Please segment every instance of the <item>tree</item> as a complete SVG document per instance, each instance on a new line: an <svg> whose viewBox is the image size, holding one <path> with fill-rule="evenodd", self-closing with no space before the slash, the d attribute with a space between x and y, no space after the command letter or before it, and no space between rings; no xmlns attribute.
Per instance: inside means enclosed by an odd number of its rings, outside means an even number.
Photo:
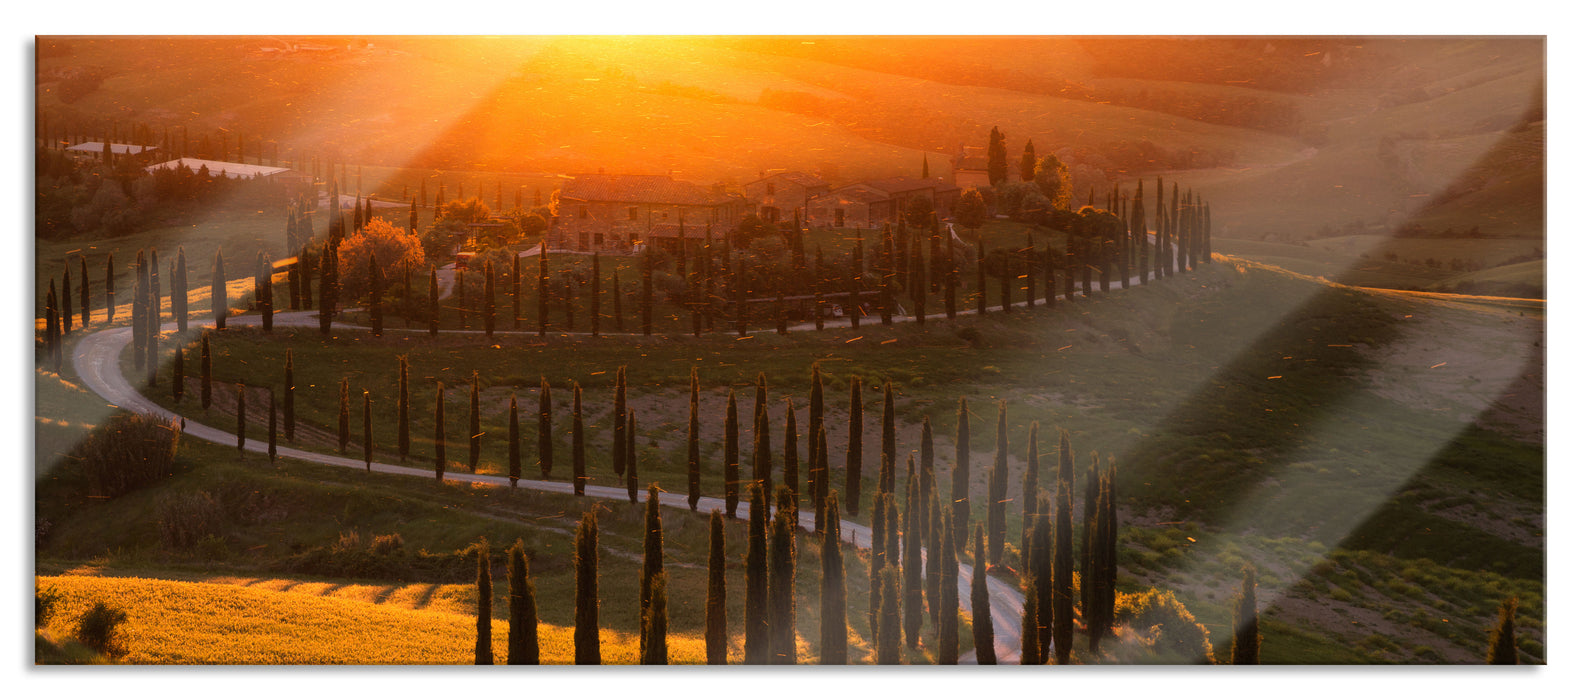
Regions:
<svg viewBox="0 0 1582 700"><path fill-rule="evenodd" d="M241 383L236 383L237 423L237 427L236 431L237 439L237 447L240 454L245 455L246 413L246 404L245 385Z"/></svg>
<svg viewBox="0 0 1582 700"><path fill-rule="evenodd" d="M738 415L735 391L731 389L728 394L724 431L724 486L727 517L735 519L739 496L739 460Z"/></svg>
<svg viewBox="0 0 1582 700"><path fill-rule="evenodd" d="M515 489L521 474L520 435L519 417L516 393L512 392L509 403L508 430L508 476L512 488Z"/></svg>
<svg viewBox="0 0 1582 700"><path fill-rule="evenodd" d="M85 330L90 322L91 309L90 280L87 263L87 256L79 256L80 310L80 324ZM178 317L178 330L184 333L186 329L185 310L186 305L185 280L185 262L178 246L179 271L182 293L179 298L181 311Z"/></svg>
<svg viewBox="0 0 1582 700"><path fill-rule="evenodd" d="M652 590L650 607L643 620L644 626L641 634L647 645L641 650L641 664L646 665L668 665L667 633L668 627L667 598L667 573L661 572L656 574L650 584Z"/></svg>
<svg viewBox="0 0 1582 700"><path fill-rule="evenodd" d="M535 586L529 578L527 556L522 542L519 538L509 552L509 620L507 665L539 665L538 623Z"/></svg>
<svg viewBox="0 0 1582 700"><path fill-rule="evenodd" d="M1056 664L1069 664L1072 645L1074 607L1074 588L1073 579L1074 565L1072 535L1073 526L1072 517L1074 478L1074 465L1062 459L1056 474L1053 535L1054 543L1053 574L1054 578L1052 631L1054 643ZM1068 432L1062 431L1062 445L1069 444ZM1098 458L1095 452L1094 461Z"/></svg>
<svg viewBox="0 0 1582 700"><path fill-rule="evenodd" d="M1005 516L1008 482L1008 444L1006 402L1002 400L998 405L998 413L995 459L989 482L987 510L989 558L990 563L998 564L1001 560L1005 538Z"/></svg>
<svg viewBox="0 0 1582 700"><path fill-rule="evenodd" d="M1020 163L1020 176L1022 181L1031 181L1035 178L1037 161L1032 140L1029 140L1026 144L1023 151Z"/></svg>
<svg viewBox="0 0 1582 700"><path fill-rule="evenodd" d="M770 443L767 410L767 389L765 376L759 373L755 398L754 428L754 447L753 480L766 489L772 485L772 455Z"/></svg>
<svg viewBox="0 0 1582 700"><path fill-rule="evenodd" d="M965 397L958 397L957 422L955 442L956 458L952 467L952 487L951 491L952 507L951 521L954 528L953 538L958 543L966 543L967 523L970 516L970 503L968 499L970 468L970 454L968 412Z"/></svg>
<svg viewBox="0 0 1582 700"><path fill-rule="evenodd" d="M573 419L572 442L573 476L574 494L578 496L583 495L587 478L584 442L584 428L582 412L582 390L579 382L573 382Z"/></svg>
<svg viewBox="0 0 1582 700"><path fill-rule="evenodd" d="M363 449L365 464L365 470L371 471L374 442L372 429L371 398L369 391L363 390ZM271 441L273 441L273 414L271 410Z"/></svg>
<svg viewBox="0 0 1582 700"><path fill-rule="evenodd" d="M1029 540L1033 526L1039 492L1039 467L1037 438L1038 430L1038 421L1030 423L1027 447L1026 468L1022 485L1022 534L1021 545L1024 555L1028 550Z"/></svg>
<svg viewBox="0 0 1582 700"><path fill-rule="evenodd" d="M61 334L63 337L70 334L73 305L71 295L71 269L68 261L64 270L62 282L60 309Z"/></svg>
<svg viewBox="0 0 1582 700"><path fill-rule="evenodd" d="M226 282L223 258L221 251L217 246L212 269L211 294L211 307L215 320L215 328L223 331L228 313L228 304L226 294ZM107 285L108 293L113 308L113 272ZM113 319L113 309L111 315Z"/></svg>
<svg viewBox="0 0 1582 700"><path fill-rule="evenodd" d="M545 377L541 376L539 411L538 440L538 460L542 478L549 479L553 464L553 438L551 418L552 408L551 388Z"/></svg>
<svg viewBox="0 0 1582 700"><path fill-rule="evenodd" d="M820 646L820 663L827 665L843 665L847 663L847 599L843 556L840 549L840 528L838 516L834 516L824 523L821 556L822 571L821 584ZM838 497L833 489L825 491L823 511L830 514L839 514Z"/></svg>
<svg viewBox="0 0 1582 700"><path fill-rule="evenodd" d="M781 485L776 492L778 505L774 518L769 552L768 587L770 664L793 664L797 663L796 646L796 610L795 591L796 565L795 534L798 529L794 505L796 496L787 486Z"/></svg>
<svg viewBox="0 0 1582 700"><path fill-rule="evenodd" d="M481 540L477 546L477 577L476 581L477 593L475 659L475 665L493 665L492 642L492 577L487 540Z"/></svg>
<svg viewBox="0 0 1582 700"><path fill-rule="evenodd" d="M651 607L654 580L664 574L663 531L662 520L660 515L658 485L654 483L649 486L645 518L642 571L639 583L639 619L640 623L639 656L646 659L647 655L646 651L651 641L647 636L649 618L652 613Z"/></svg>
<svg viewBox="0 0 1582 700"><path fill-rule="evenodd" d="M580 665L601 665L599 634L598 556L598 529L596 509L589 509L584 514L580 523L577 537L575 566L576 576L574 625L574 663Z"/></svg>
<svg viewBox="0 0 1582 700"><path fill-rule="evenodd" d="M1039 648L1040 632L1038 625L1038 619L1041 606L1036 584L1032 573L1022 575L1022 585L1024 596L1023 612L1021 620L1021 648L1020 665L1041 665Z"/></svg>
<svg viewBox="0 0 1582 700"><path fill-rule="evenodd" d="M727 661L727 638L724 524L721 512L716 508L710 515L710 545L707 592L705 611L705 647L707 663L711 665L724 665Z"/></svg>
<svg viewBox="0 0 1582 700"><path fill-rule="evenodd" d="M749 545L745 563L745 609L744 642L745 663L758 665L767 664L769 660L769 640L767 560L767 530L768 510L761 482L754 481L750 485L749 532Z"/></svg>
<svg viewBox="0 0 1582 700"><path fill-rule="evenodd" d="M626 440L626 460L628 464L626 482L629 500L634 505L637 501L637 478L638 464L636 458L636 442L635 411L629 411L627 415Z"/></svg>
<svg viewBox="0 0 1582 700"><path fill-rule="evenodd" d="M991 186L998 186L1007 179L1008 167L1004 136L995 126L991 128L987 155L988 163L987 168Z"/></svg>
<svg viewBox="0 0 1582 700"><path fill-rule="evenodd" d="M521 256L513 254L510 293L512 301L512 330L520 330L521 314ZM598 284L594 284L595 290Z"/></svg>
<svg viewBox="0 0 1582 700"><path fill-rule="evenodd" d="M968 187L962 191L958 198L954 211L955 222L968 230L975 230L981 227L987 218L987 204L981 190L976 187Z"/></svg>
<svg viewBox="0 0 1582 700"><path fill-rule="evenodd" d="M950 509L940 509L941 525L937 528L941 535L941 544L937 554L941 559L940 567L942 574L938 614L938 663L944 665L956 665L960 654L958 630L959 608L959 563L957 557L957 542L954 536L955 525Z"/></svg>
<svg viewBox="0 0 1582 700"><path fill-rule="evenodd" d="M404 462L409 455L410 447L409 425L410 421L410 397L408 381L409 368L407 355L399 355L397 359L399 364L397 398L398 448L400 458Z"/></svg>
<svg viewBox="0 0 1582 700"><path fill-rule="evenodd" d="M900 608L900 594L897 568L893 565L887 565L880 573L878 582L880 607L878 627L875 642L876 663L882 665L898 665L901 661L902 637Z"/></svg>
<svg viewBox="0 0 1582 700"><path fill-rule="evenodd" d="M1038 496L1026 553L1024 553L1025 561L1029 562L1027 574L1035 584L1035 597L1038 603L1037 625L1038 629L1038 664L1048 663L1050 642L1055 635L1054 622L1061 604L1055 599L1056 591L1054 560L1054 542L1050 517L1050 505L1047 498Z"/></svg>
<svg viewBox="0 0 1582 700"><path fill-rule="evenodd" d="M478 373L474 371L471 378L470 387L468 426L469 433L469 452L468 467L471 472L476 473L481 451L482 437L479 397L479 382Z"/></svg>
<svg viewBox="0 0 1582 700"><path fill-rule="evenodd" d="M485 278L484 291L484 317L485 337L492 339L495 328L495 275L492 260L486 260L484 274Z"/></svg>
<svg viewBox="0 0 1582 700"><path fill-rule="evenodd" d="M538 264L537 307L538 334L542 337L547 333L549 314L549 290L548 286L549 278L548 255L547 248L541 245Z"/></svg>
<svg viewBox="0 0 1582 700"><path fill-rule="evenodd" d="M105 285L106 293L106 325L113 323L116 311L115 294L115 279L116 275L113 257L113 253L108 253L106 260L106 281ZM85 300L88 298L84 295Z"/></svg>
<svg viewBox="0 0 1582 700"><path fill-rule="evenodd" d="M626 421L625 366L617 368L615 383L613 418L613 465L615 473L619 476L624 475L627 467L626 462L625 437Z"/></svg>
<svg viewBox="0 0 1582 700"><path fill-rule="evenodd" d="M895 493L896 441L894 400L891 382L887 379L884 385L884 394L881 427L881 467L889 466L881 469L879 489L886 493Z"/></svg>
<svg viewBox="0 0 1582 700"><path fill-rule="evenodd" d="M1244 665L1258 665L1261 640L1256 595L1256 571L1251 565L1243 565L1241 589L1232 604L1233 614L1233 632L1231 654L1233 664ZM1492 637L1488 659L1489 663L1516 663L1515 648L1512 626L1514 618L1514 599L1510 599L1502 608L1500 625Z"/></svg>
<svg viewBox="0 0 1582 700"><path fill-rule="evenodd" d="M345 454L350 438L350 405L349 384L347 379L343 378L340 383L339 388L338 433L338 452Z"/></svg>
<svg viewBox="0 0 1582 700"><path fill-rule="evenodd" d="M846 494L848 513L856 516L860 510L856 502L861 494L862 448L862 416L861 387L858 377L852 376L849 381L850 390L848 443L846 457Z"/></svg>
<svg viewBox="0 0 1582 700"><path fill-rule="evenodd" d="M437 482L443 482L446 466L445 451L444 391L443 382L436 382L436 399L434 415L434 426L435 473Z"/></svg>
<svg viewBox="0 0 1582 700"><path fill-rule="evenodd" d="M687 448L688 505L690 510L696 511L698 502L701 496L701 470L699 446L699 384L696 367L693 367L690 374L690 391Z"/></svg>
<svg viewBox="0 0 1582 700"><path fill-rule="evenodd" d="M267 438L267 454L270 461L274 462L277 456L277 441L276 436L277 420L274 393L271 388L268 395L267 409L268 415ZM371 440L368 445L371 449ZM365 405L365 417L367 410Z"/></svg>
<svg viewBox="0 0 1582 700"><path fill-rule="evenodd" d="M1057 157L1051 154L1047 154L1038 159L1034 174L1033 181L1040 193L1049 199L1051 205L1058 210L1066 210L1070 208L1072 195L1071 180L1067 166Z"/></svg>
<svg viewBox="0 0 1582 700"><path fill-rule="evenodd" d="M821 512L823 501L823 492L816 488L817 471L820 467L817 454L821 447L817 440L818 435L823 426L823 384L821 374L816 364L811 369L811 381L809 393L809 415L808 424L809 436L807 461L809 466L807 481L809 499L813 503L815 512Z"/></svg>
<svg viewBox="0 0 1582 700"><path fill-rule="evenodd" d="M981 665L992 665L997 663L994 647L994 637L992 615L989 603L986 573L985 537L981 524L975 528L974 537L975 545L971 592L972 624L977 662Z"/></svg>
<svg viewBox="0 0 1582 700"><path fill-rule="evenodd" d="M1512 597L1502 602L1497 626L1491 631L1489 648L1486 657L1486 663L1496 665L1515 665L1519 663L1515 633L1517 598ZM1252 602L1252 626L1253 636L1248 637L1252 645L1252 660L1246 662L1238 660L1234 663L1257 663L1256 651L1259 639L1256 635L1256 605ZM1254 584L1249 582L1250 571L1244 573L1244 578L1242 598L1249 599L1253 597L1248 591ZM1238 608L1245 604L1242 600L1238 600ZM1237 655L1238 646L1233 651L1233 656ZM1241 639L1239 631L1237 641Z"/></svg>
<svg viewBox="0 0 1582 700"><path fill-rule="evenodd" d="M794 517L798 512L799 464L797 440L798 435L793 402L790 397L786 397L786 411L783 456L784 467L783 472L783 485L787 488L791 498L790 503Z"/></svg>
<svg viewBox="0 0 1582 700"><path fill-rule="evenodd" d="M921 488L912 456L908 454L908 465L906 482L907 500L904 517L903 572L903 629L907 648L918 647L923 614L922 607L922 531L923 513Z"/></svg>
<svg viewBox="0 0 1582 700"><path fill-rule="evenodd" d="M322 273L320 283L320 300L319 326L321 334L328 336L331 331L339 295L339 258L334 240L326 243L321 254Z"/></svg>

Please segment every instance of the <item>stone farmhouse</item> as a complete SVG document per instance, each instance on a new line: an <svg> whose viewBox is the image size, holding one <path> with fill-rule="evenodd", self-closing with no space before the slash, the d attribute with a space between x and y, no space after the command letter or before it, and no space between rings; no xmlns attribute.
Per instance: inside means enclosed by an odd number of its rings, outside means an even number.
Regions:
<svg viewBox="0 0 1582 700"><path fill-rule="evenodd" d="M718 193L705 186L674 179L667 175L627 175L598 173L577 175L558 191L557 209L548 234L549 247L569 250L629 253L639 244L653 240L657 246L668 248L679 245L682 240L703 239L705 227L711 227L718 233L733 228L747 214L750 204L740 195ZM684 238L679 226L683 221L685 225Z"/></svg>
<svg viewBox="0 0 1582 700"><path fill-rule="evenodd" d="M818 177L797 171L787 171L768 175L742 186L748 201L755 207L753 212L762 220L772 223L791 219L793 212L806 219L808 202L814 197L830 192L830 185Z"/></svg>
<svg viewBox="0 0 1582 700"><path fill-rule="evenodd" d="M917 196L930 200L936 213L942 216L949 216L961 190L945 178L913 178L898 176L848 185L814 197L808 201L806 219L810 225L873 228L896 221L905 210L907 202Z"/></svg>

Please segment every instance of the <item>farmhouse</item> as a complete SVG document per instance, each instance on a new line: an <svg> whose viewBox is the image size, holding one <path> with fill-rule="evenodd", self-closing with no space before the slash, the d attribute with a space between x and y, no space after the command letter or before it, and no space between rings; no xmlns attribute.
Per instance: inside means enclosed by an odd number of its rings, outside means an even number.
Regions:
<svg viewBox="0 0 1582 700"><path fill-rule="evenodd" d="M988 192L991 186L988 170L988 159L986 147L970 147L963 145L956 156L952 160L952 177L954 185L963 190L973 186Z"/></svg>
<svg viewBox="0 0 1582 700"><path fill-rule="evenodd" d="M830 185L818 177L797 171L785 171L766 176L742 186L748 200L752 203L759 218L772 223L791 218L792 211L798 212L805 219L807 215L806 208L810 199L830 191Z"/></svg>
<svg viewBox="0 0 1582 700"><path fill-rule="evenodd" d="M936 213L942 216L948 216L961 190L942 178L913 178L898 176L848 185L810 199L807 206L809 224L842 227L874 227L897 220L909 201L915 197L922 197L930 201Z"/></svg>
<svg viewBox="0 0 1582 700"><path fill-rule="evenodd" d="M693 226L712 225L716 231L735 226L745 214L748 203L739 195L720 194L698 184L676 180L666 175L608 175L600 173L578 175L556 193L557 208L548 235L551 247L587 251L629 252L660 225L686 222L688 239L693 237Z"/></svg>

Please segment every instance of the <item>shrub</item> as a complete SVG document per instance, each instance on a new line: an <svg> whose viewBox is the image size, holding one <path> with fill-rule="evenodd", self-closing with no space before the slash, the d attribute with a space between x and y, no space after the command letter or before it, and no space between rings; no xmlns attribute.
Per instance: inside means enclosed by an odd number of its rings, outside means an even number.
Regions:
<svg viewBox="0 0 1582 700"><path fill-rule="evenodd" d="M222 531L223 511L216 499L205 490L191 493L179 493L162 498L157 505L158 521L161 538L167 548L182 550L189 549L208 537L220 535Z"/></svg>
<svg viewBox="0 0 1582 700"><path fill-rule="evenodd" d="M180 432L178 423L149 414L125 414L114 417L102 427L92 433L73 451L73 459L82 467L88 497L111 498L152 483L171 474Z"/></svg>
<svg viewBox="0 0 1582 700"><path fill-rule="evenodd" d="M362 299L369 291L368 255L372 254L384 278L386 289L396 286L391 282L401 280L405 269L421 269L426 260L424 249L418 238L407 233L404 228L395 226L380 217L365 225L363 229L346 237L340 244L338 251L338 280L341 299L349 303Z"/></svg>
<svg viewBox="0 0 1582 700"><path fill-rule="evenodd" d="M41 628L46 626L56 607L62 598L61 594L53 587L47 586L36 588L35 596L35 628Z"/></svg>
<svg viewBox="0 0 1582 700"><path fill-rule="evenodd" d="M398 555L404 552L404 540L399 533L391 533L391 534L375 536L369 546L369 551L376 556Z"/></svg>
<svg viewBox="0 0 1582 700"><path fill-rule="evenodd" d="M99 653L111 657L118 657L126 652L120 627L127 619L126 612L97 601L81 618L76 636L81 643Z"/></svg>
<svg viewBox="0 0 1582 700"><path fill-rule="evenodd" d="M1118 595L1115 604L1116 621L1131 627L1149 651L1152 658L1145 660L1160 663L1206 663L1212 661L1212 649L1207 628L1195 621L1195 617L1176 598L1173 592L1150 588L1139 593Z"/></svg>

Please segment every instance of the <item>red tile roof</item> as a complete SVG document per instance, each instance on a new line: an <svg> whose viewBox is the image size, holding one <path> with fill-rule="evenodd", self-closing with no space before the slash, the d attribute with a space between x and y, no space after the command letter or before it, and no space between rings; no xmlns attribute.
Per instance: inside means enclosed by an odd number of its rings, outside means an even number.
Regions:
<svg viewBox="0 0 1582 700"><path fill-rule="evenodd" d="M947 191L956 189L955 187L942 179L930 178L910 178L902 176L864 182L863 185L894 195L900 193L926 189L933 191Z"/></svg>
<svg viewBox="0 0 1582 700"><path fill-rule="evenodd" d="M806 188L811 188L829 185L818 177L798 171L786 171L788 172L775 173L751 182L747 183L749 185L768 180L778 178Z"/></svg>
<svg viewBox="0 0 1582 700"><path fill-rule="evenodd" d="M560 199L590 202L608 202L705 206L726 204L731 200L727 197L715 194L707 188L693 183L675 180L668 176L585 174L578 175L561 189Z"/></svg>

